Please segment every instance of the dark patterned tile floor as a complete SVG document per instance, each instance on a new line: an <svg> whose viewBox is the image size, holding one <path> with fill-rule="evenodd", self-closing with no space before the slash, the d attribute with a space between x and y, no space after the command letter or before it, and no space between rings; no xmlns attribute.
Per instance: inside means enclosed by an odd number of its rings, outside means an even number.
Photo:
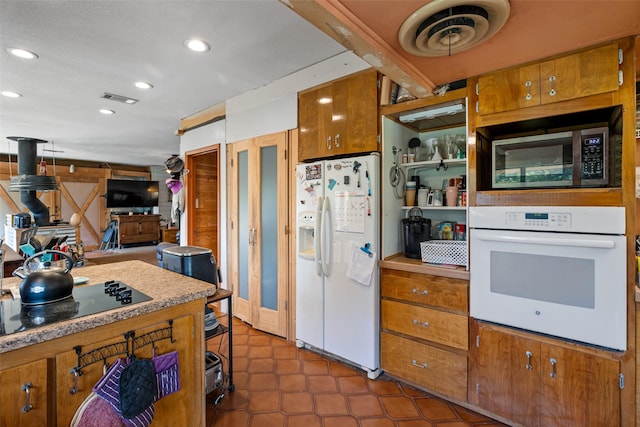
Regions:
<svg viewBox="0 0 640 427"><path fill-rule="evenodd" d="M305 349L299 349L291 342L254 329L237 319L233 319L233 379L235 391L226 391L216 406L217 390L207 395L206 427L470 427L495 427L505 425L496 421L397 381L383 375L371 381L363 371ZM226 337L223 335L207 341L207 349L221 355L225 372L228 367Z"/></svg>

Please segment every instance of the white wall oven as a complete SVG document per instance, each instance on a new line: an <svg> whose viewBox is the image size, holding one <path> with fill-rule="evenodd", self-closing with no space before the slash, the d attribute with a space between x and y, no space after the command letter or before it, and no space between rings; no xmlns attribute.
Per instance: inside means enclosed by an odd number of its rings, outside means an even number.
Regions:
<svg viewBox="0 0 640 427"><path fill-rule="evenodd" d="M474 318L616 350L626 350L626 261L625 212L623 207L471 207L469 214L470 238L470 313Z"/></svg>

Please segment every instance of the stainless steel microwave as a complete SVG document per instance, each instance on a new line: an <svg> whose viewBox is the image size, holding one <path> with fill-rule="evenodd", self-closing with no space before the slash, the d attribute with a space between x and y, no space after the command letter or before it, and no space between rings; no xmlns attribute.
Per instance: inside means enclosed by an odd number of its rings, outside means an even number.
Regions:
<svg viewBox="0 0 640 427"><path fill-rule="evenodd" d="M590 187L607 186L609 182L609 133L606 127L594 128L514 138L492 141L492 185L493 189L516 188L577 187Z"/></svg>

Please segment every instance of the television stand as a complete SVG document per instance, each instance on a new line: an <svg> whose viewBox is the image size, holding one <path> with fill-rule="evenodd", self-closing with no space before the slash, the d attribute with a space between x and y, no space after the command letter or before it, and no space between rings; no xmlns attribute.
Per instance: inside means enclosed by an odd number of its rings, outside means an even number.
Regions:
<svg viewBox="0 0 640 427"><path fill-rule="evenodd" d="M112 219L117 221L117 245L120 249L125 245L146 243L153 244L157 244L160 239L160 215L154 214L140 215L113 215Z"/></svg>

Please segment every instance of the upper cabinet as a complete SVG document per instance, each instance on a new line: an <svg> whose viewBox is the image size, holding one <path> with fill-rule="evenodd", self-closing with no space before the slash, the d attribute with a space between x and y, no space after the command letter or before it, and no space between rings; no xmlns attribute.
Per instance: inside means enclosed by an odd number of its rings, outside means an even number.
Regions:
<svg viewBox="0 0 640 427"><path fill-rule="evenodd" d="M477 87L478 103L477 110L480 115L509 111L532 106L548 104L617 90L619 86L619 61L618 44L615 43L539 63L495 72L479 77Z"/></svg>
<svg viewBox="0 0 640 427"><path fill-rule="evenodd" d="M378 73L374 70L368 70L311 89L299 94L299 130L298 159L302 161L351 154L379 151L378 132Z"/></svg>

